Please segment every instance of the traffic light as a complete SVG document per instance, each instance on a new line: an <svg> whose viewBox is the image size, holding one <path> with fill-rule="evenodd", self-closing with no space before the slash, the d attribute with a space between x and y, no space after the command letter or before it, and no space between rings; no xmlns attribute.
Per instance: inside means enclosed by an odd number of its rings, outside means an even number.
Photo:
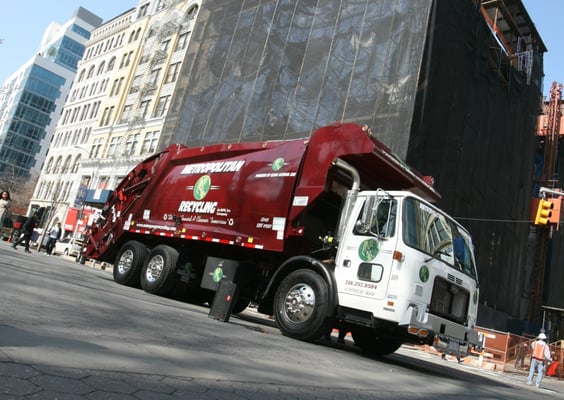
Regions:
<svg viewBox="0 0 564 400"><path fill-rule="evenodd" d="M535 225L547 225L550 221L552 214L553 204L551 201L543 199L539 199L538 207L537 210L534 222Z"/></svg>

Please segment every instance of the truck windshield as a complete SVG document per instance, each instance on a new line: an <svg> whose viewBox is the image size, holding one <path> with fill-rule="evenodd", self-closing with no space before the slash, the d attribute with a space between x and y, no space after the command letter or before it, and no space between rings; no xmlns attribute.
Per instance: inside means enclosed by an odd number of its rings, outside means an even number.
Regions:
<svg viewBox="0 0 564 400"><path fill-rule="evenodd" d="M453 221L440 212L416 199L408 197L404 203L403 222L403 239L406 245L413 247L443 261L473 278L477 278L473 259L473 249L469 235Z"/></svg>

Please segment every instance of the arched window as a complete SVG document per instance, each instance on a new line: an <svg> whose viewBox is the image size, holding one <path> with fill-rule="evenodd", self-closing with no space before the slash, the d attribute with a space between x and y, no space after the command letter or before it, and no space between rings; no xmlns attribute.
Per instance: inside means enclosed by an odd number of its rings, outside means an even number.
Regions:
<svg viewBox="0 0 564 400"><path fill-rule="evenodd" d="M86 71L84 68L80 73L78 81L79 82L83 81L86 73Z"/></svg>
<svg viewBox="0 0 564 400"><path fill-rule="evenodd" d="M93 66L92 65L88 72L87 79L92 78L92 75L93 77L95 71L95 67Z"/></svg>
<svg viewBox="0 0 564 400"><path fill-rule="evenodd" d="M56 161L55 166L53 172L54 173L56 174L60 172L61 168L62 160L62 156L59 156Z"/></svg>
<svg viewBox="0 0 564 400"><path fill-rule="evenodd" d="M99 75L103 73L104 71L105 63L106 62L102 61L98 68L97 75Z"/></svg>
<svg viewBox="0 0 564 400"><path fill-rule="evenodd" d="M71 160L72 156L70 154L66 159L63 166L62 173L67 173L71 164Z"/></svg>
<svg viewBox="0 0 564 400"><path fill-rule="evenodd" d="M45 168L46 173L51 173L51 170L53 166L53 157L52 157L48 160L47 164L46 169Z"/></svg>
<svg viewBox="0 0 564 400"><path fill-rule="evenodd" d="M194 6L188 10L185 20L188 21L192 21L196 16L198 10L198 6L196 5Z"/></svg>
<svg viewBox="0 0 564 400"><path fill-rule="evenodd" d="M112 71L114 69L116 61L116 57L114 57L109 61L107 71Z"/></svg>
<svg viewBox="0 0 564 400"><path fill-rule="evenodd" d="M81 154L79 153L76 158L73 164L71 173L77 173L78 171L81 159Z"/></svg>

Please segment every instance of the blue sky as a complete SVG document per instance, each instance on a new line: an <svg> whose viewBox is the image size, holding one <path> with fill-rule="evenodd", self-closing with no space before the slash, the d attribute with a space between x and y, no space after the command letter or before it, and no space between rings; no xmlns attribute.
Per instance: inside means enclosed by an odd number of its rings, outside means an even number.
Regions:
<svg viewBox="0 0 564 400"><path fill-rule="evenodd" d="M0 47L0 85L26 61L34 55L38 48L43 34L50 22L65 23L80 5L102 18L105 22L138 4L136 0L12 0L8 1L4 0L0 17L0 37L4 40ZM544 68L545 74L543 94L547 95L553 81L564 82L564 50L564 40L559 37L561 30L562 16L564 16L564 0L522 0L525 5L539 32L548 50L544 57Z"/></svg>
<svg viewBox="0 0 564 400"><path fill-rule="evenodd" d="M562 18L564 15L564 0L522 0L542 39L548 50L544 55L544 87L543 94L549 97L549 90L553 82L564 83L564 41L562 37Z"/></svg>
<svg viewBox="0 0 564 400"><path fill-rule="evenodd" d="M10 75L14 73L19 67L33 56L38 50L43 34L52 21L62 25L70 19L78 7L82 7L102 18L105 22L137 5L138 0L7 0L3 0L1 5L0 22L0 38L4 39L0 47L0 87Z"/></svg>

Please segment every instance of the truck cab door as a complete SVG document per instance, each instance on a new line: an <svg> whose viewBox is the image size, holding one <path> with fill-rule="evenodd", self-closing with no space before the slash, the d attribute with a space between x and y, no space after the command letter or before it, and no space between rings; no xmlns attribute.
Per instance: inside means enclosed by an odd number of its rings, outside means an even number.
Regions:
<svg viewBox="0 0 564 400"><path fill-rule="evenodd" d="M364 198L363 202L360 197L351 214L351 218L340 241L336 260L335 275L338 287L339 305L347 307L375 311L377 305L375 300L385 299L391 274L399 231L397 226L398 220L398 200L388 197L373 196Z"/></svg>

